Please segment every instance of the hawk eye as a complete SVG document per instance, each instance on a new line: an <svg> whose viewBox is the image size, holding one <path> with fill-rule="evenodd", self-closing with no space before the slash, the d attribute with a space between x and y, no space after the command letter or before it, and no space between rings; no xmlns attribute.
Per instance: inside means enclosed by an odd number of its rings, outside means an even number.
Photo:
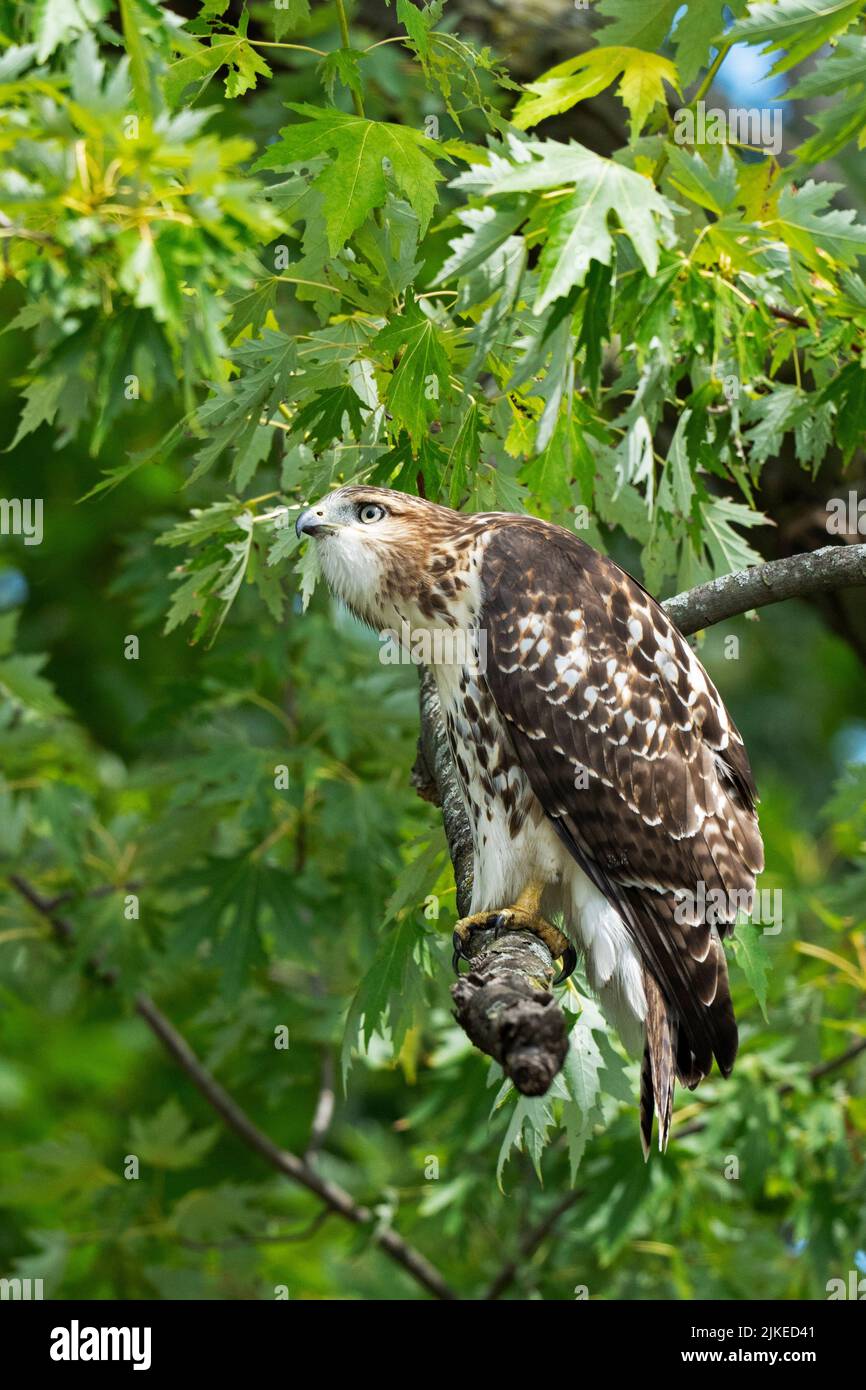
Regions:
<svg viewBox="0 0 866 1390"><path fill-rule="evenodd" d="M358 514L361 522L366 523L373 523L383 518L386 513L384 508L376 504L368 503L360 506Z"/></svg>

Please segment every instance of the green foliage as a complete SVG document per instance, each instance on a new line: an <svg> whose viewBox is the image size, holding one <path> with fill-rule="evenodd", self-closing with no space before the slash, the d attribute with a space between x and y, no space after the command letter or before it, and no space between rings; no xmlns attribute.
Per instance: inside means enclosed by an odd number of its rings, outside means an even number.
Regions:
<svg viewBox="0 0 866 1390"><path fill-rule="evenodd" d="M375 639L332 609L292 525L299 510L334 484L368 479L470 509L531 510L612 548L659 593L752 564L772 507L760 491L781 453L808 478L859 461L866 420L866 226L816 166L864 144L864 5L601 2L595 45L518 89L495 53L466 41L442 5L397 0L400 43L385 43L326 4L235 7L209 0L191 22L148 0L39 0L0 8L0 199L3 248L4 495L46 498L45 546L3 538L3 561L32 584L23 616L0 610L0 980L9 1043L0 1066L0 1110L12 1139L0 1167L0 1271L45 1273L52 1295L206 1297L391 1296L418 1290L336 1219L311 1228L318 1201L270 1174L221 1127L133 1015L135 993L148 990L276 1142L301 1153L338 1056L345 1083L318 1167L418 1243L463 1293L476 1294L569 1182L584 1190L581 1209L518 1274L518 1292L561 1298L585 1282L595 1297L753 1297L814 1296L863 1249L865 1107L847 1070L813 1083L809 1074L864 1033L864 785L830 737L862 716L864 676L842 646L796 608L738 625L744 657L728 664L711 638L704 653L756 756L771 889L785 885L784 930L741 924L730 957L743 1045L734 1078L702 1086L665 1161L642 1167L636 1137L636 1071L580 982L561 996L574 1016L566 1067L544 1099L519 1098L452 1023L448 990L454 890L437 816L408 786L417 722L415 673L378 663ZM732 42L770 46L794 104L830 95L809 136L783 158L729 144L679 143L668 102L693 112ZM628 135L611 158L590 149L583 105L613 87L628 114ZM31 882L75 933L67 947L10 884L13 871ZM118 976L111 993L87 979L92 959ZM726 1155L739 1156L741 1181L725 1180ZM126 1155L139 1156L141 1179L124 1180Z"/></svg>

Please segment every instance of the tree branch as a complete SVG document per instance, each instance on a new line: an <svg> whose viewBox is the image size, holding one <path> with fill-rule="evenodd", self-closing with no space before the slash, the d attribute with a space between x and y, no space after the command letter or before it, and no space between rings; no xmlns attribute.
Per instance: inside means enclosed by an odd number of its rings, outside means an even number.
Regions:
<svg viewBox="0 0 866 1390"><path fill-rule="evenodd" d="M310 1134L304 1156L305 1161L309 1163L322 1147L326 1138L334 1115L336 1099L335 1086L335 1071L333 1054L329 1049L324 1052L322 1059L320 1087L313 1118Z"/></svg>
<svg viewBox="0 0 866 1390"><path fill-rule="evenodd" d="M505 1263L488 1288L484 1296L485 1301L497 1300L514 1280L521 1266L528 1261L545 1239L554 1229L560 1218L576 1204L585 1195L582 1190L574 1189L558 1202L539 1223L528 1231L519 1243L517 1256Z"/></svg>
<svg viewBox="0 0 866 1390"><path fill-rule="evenodd" d="M543 1095L562 1065L567 1051L567 1025L550 992L555 967L544 944L526 933L512 932L496 941L492 932L474 933L469 948L472 969L452 987L456 1017L473 1043L498 1061L522 1094ZM685 636L728 618L786 599L866 584L866 544L831 546L750 568L693 588L664 602L665 611ZM429 669L420 669L420 733L412 780L419 794L442 809L445 832L455 876L458 917L469 912L474 868L472 838L444 729L434 677Z"/></svg>
<svg viewBox="0 0 866 1390"><path fill-rule="evenodd" d="M545 943L525 932L509 932L496 939L493 930L475 932L467 949L473 961L468 973L451 986L456 1018L475 1046L498 1061L520 1092L529 1095L544 1095L564 1062L568 1044L568 1027L550 989L556 971ZM455 774L442 718L436 684L430 669L420 669L420 737L411 779L419 794L441 808L446 836L455 876L457 913L461 917L469 913L473 874L473 850L471 830Z"/></svg>
<svg viewBox="0 0 866 1390"><path fill-rule="evenodd" d="M473 847L471 830L456 777L444 727L436 684L431 671L423 666L420 670L420 732L416 761L412 771L412 782L420 796L441 808L445 832L455 877L457 914L461 918L469 912L473 879Z"/></svg>
<svg viewBox="0 0 866 1390"><path fill-rule="evenodd" d="M137 993L134 1002L135 1010L226 1125L275 1169L319 1198L327 1208L357 1226L370 1228L371 1240L433 1296L451 1301L458 1297L431 1263L391 1228L377 1228L375 1212L357 1202L340 1186L319 1175L308 1163L291 1152L280 1148L258 1127L203 1065L185 1039L147 994ZM21 876L13 873L8 879L18 893L50 923L58 941L67 948L75 943L75 930L71 923L56 912L51 901L43 897ZM101 984L112 986L117 980L117 972L105 968L98 957L91 957L86 966L87 972Z"/></svg>
<svg viewBox="0 0 866 1390"><path fill-rule="evenodd" d="M574 1189L553 1206L544 1218L527 1232L519 1242L517 1254L503 1265L483 1296L485 1300L496 1300L511 1285L519 1271L553 1230L562 1216L581 1200L585 1194L584 1190ZM838 1070L866 1051L866 1039L861 1039L838 1055L815 1066L809 1073L809 1080L813 1083ZM703 1131L707 1125L704 1119L696 1119L680 1129L672 1131L672 1139L681 1139ZM778 1089L779 1096L783 1097L795 1091L796 1087L791 1083L786 1083Z"/></svg>
<svg viewBox="0 0 866 1390"><path fill-rule="evenodd" d="M477 1048L498 1061L519 1092L529 1096L544 1096L564 1062L568 1047L568 1027L551 989L555 971L549 950L540 939L525 931L511 931L496 939L492 931L479 933L470 970L451 987L456 1019Z"/></svg>
<svg viewBox="0 0 866 1390"><path fill-rule="evenodd" d="M724 620L789 598L808 597L818 593L866 584L866 544L847 545L841 544L795 555L731 574L699 586L667 600L663 605L668 615L685 636Z"/></svg>
<svg viewBox="0 0 866 1390"><path fill-rule="evenodd" d="M848 1048L834 1057L817 1065L809 1071L808 1080L813 1083L840 1069L866 1051L866 1038L853 1044ZM675 1125L671 1132L671 1138L675 1140L691 1136L704 1130L706 1123L705 1119L697 1118L677 1131ZM779 1088L778 1095L783 1097L795 1092L796 1086L792 1083L786 1083Z"/></svg>

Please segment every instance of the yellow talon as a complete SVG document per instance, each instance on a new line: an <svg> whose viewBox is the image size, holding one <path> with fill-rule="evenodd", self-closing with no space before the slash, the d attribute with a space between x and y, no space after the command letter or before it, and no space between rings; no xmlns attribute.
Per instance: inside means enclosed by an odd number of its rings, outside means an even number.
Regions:
<svg viewBox="0 0 866 1390"><path fill-rule="evenodd" d="M529 885L520 895L516 903L503 909L480 912L459 920L453 934L453 951L452 964L455 972L459 972L459 960L470 958L466 948L473 933L479 930L494 930L498 936L509 930L526 930L538 937L546 946L554 959L562 958L562 968L554 983L562 983L570 976L576 966L577 958L575 949L567 937L555 926L540 915L540 903L543 887Z"/></svg>

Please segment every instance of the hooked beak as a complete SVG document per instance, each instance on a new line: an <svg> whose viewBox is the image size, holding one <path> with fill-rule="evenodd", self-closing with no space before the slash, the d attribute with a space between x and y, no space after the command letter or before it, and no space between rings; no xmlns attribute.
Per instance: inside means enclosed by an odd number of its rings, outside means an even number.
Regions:
<svg viewBox="0 0 866 1390"><path fill-rule="evenodd" d="M296 533L299 538L305 535L315 538L332 533L336 528L321 519L322 513L313 508L309 508L300 514L296 521Z"/></svg>

